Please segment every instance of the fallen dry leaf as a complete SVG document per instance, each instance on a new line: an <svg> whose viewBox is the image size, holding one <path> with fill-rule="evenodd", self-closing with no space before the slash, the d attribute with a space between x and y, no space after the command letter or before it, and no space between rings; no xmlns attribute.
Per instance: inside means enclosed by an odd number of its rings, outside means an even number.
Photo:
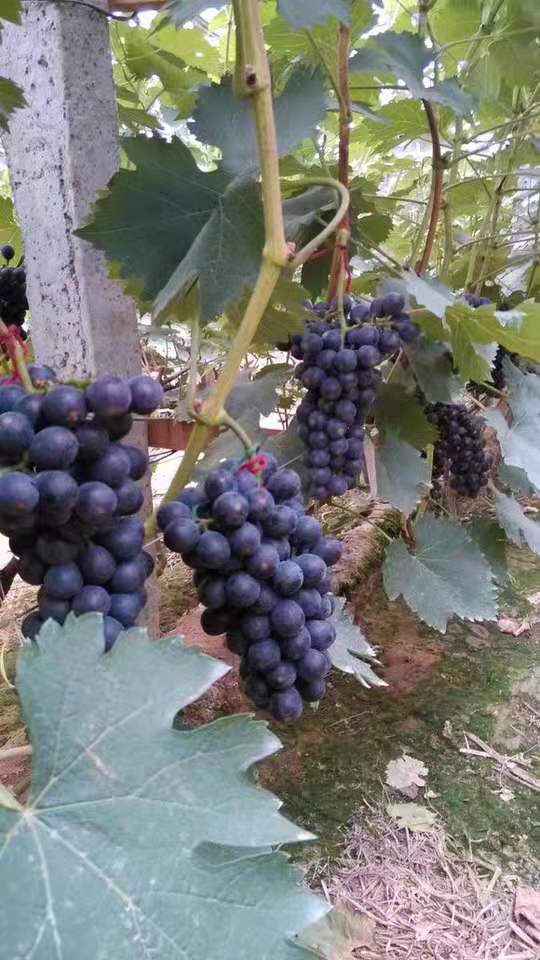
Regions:
<svg viewBox="0 0 540 960"><path fill-rule="evenodd" d="M501 618L496 622L501 632L512 635L517 637L528 631L530 628L530 623L526 620L517 620L510 618Z"/></svg>
<svg viewBox="0 0 540 960"><path fill-rule="evenodd" d="M429 772L427 767L420 761L406 754L397 760L390 761L386 769L386 783L390 786L407 796L413 799L418 795L418 789L425 787L425 779Z"/></svg>
<svg viewBox="0 0 540 960"><path fill-rule="evenodd" d="M526 596L527 601L532 605L536 606L540 606L540 591Z"/></svg>
<svg viewBox="0 0 540 960"><path fill-rule="evenodd" d="M511 789L507 787L502 787L498 792L499 798L504 802L510 802L515 799L515 795Z"/></svg>
<svg viewBox="0 0 540 960"><path fill-rule="evenodd" d="M417 832L432 832L436 818L436 814L421 805L413 803L405 803L403 804L391 804L387 806L386 810L389 816L396 820L399 828L407 828L412 831Z"/></svg>
<svg viewBox="0 0 540 960"><path fill-rule="evenodd" d="M514 907L514 916L517 921L530 938L540 943L540 890L530 887L519 887L516 891Z"/></svg>
<svg viewBox="0 0 540 960"><path fill-rule="evenodd" d="M352 911L347 907L338 905L318 921L304 929L296 939L298 943L314 951L325 960L357 960L354 951L362 947L371 948L375 946L374 936L376 925L374 920L362 913Z"/></svg>

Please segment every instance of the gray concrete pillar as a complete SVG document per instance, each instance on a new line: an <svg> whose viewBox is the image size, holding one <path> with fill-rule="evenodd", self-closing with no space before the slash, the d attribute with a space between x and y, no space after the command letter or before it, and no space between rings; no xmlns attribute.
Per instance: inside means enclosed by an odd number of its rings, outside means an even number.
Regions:
<svg viewBox="0 0 540 960"><path fill-rule="evenodd" d="M107 18L79 3L22 0L22 26L3 22L0 37L0 72L21 86L28 106L11 115L9 132L4 139L16 212L24 238L28 297L31 313L31 336L37 359L52 366L62 380L106 374L131 375L141 371L136 306L108 276L102 254L72 233L86 221L90 206L119 167L118 122L114 90ZM157 633L157 599L155 587L150 589L145 619L151 633ZM147 447L146 424L138 424L129 440ZM145 491L147 512L152 502L149 479ZM107 8L106 0L93 0L94 5Z"/></svg>
<svg viewBox="0 0 540 960"><path fill-rule="evenodd" d="M119 165L118 124L114 92L107 18L81 5L45 0L24 0L21 27L4 22L0 38L0 71L22 87L29 107L13 114L5 143L16 211L24 236L33 345L40 360L54 367L62 379L112 372L124 375L140 370L136 306L107 275L102 255L87 243L73 236L73 230L82 225L99 190L104 188ZM97 0L97 5L106 6L105 0Z"/></svg>

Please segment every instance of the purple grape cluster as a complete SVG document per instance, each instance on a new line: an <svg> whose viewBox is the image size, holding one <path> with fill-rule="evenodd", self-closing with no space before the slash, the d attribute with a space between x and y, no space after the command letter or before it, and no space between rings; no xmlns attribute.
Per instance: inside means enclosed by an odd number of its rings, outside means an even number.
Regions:
<svg viewBox="0 0 540 960"><path fill-rule="evenodd" d="M148 469L148 458L139 448L119 441L130 432L134 415L148 415L158 407L162 398L162 387L148 376L137 376L129 380L114 376L100 376L85 390L57 383L54 371L45 365L31 364L28 369L37 392L29 393L17 384L0 385L0 465L5 471L0 476L0 532L9 537L10 548L18 560L18 573L25 582L39 586L37 610L30 612L23 621L22 632L27 638L34 638L47 618L62 624L70 611L78 615L91 611L103 613L106 649L112 645L121 630L134 624L145 603L144 581L153 571L153 559L143 548L144 524L136 515L143 504L143 493L138 483Z"/></svg>
<svg viewBox="0 0 540 960"><path fill-rule="evenodd" d="M28 307L28 303L26 295L26 272L24 266L12 267L8 265L15 253L13 246L5 243L0 249L0 253L8 264L0 267L0 319L8 326L14 325L18 327L22 337L26 340L26 334L22 329Z"/></svg>
<svg viewBox="0 0 540 960"><path fill-rule="evenodd" d="M434 403L426 406L427 419L438 428L440 438L434 446L434 477L442 477L448 471L450 485L458 494L471 498L477 497L487 482L492 459L486 452L482 436L483 432L482 422L468 412L464 406L455 404Z"/></svg>
<svg viewBox="0 0 540 960"><path fill-rule="evenodd" d="M363 442L365 421L375 401L381 374L377 368L384 359L396 353L404 342L409 342L419 337L419 328L404 311L404 299L400 294L390 293L383 297L374 299L371 304L356 301L347 295L343 300L347 328L344 335L336 318L335 304L318 303L311 307L317 318L307 318L304 333L291 336L288 347L292 356L299 361L294 374L307 391L297 410L298 432L307 449L303 459L310 475L310 495L319 500L343 494L355 485L363 466Z"/></svg>
<svg viewBox="0 0 540 960"><path fill-rule="evenodd" d="M226 634L229 650L242 657L240 669L246 693L258 708L268 709L278 721L292 721L301 717L304 701L315 702L323 698L330 660L326 652L335 639L335 628L328 620L334 609L328 568L341 557L341 542L323 536L319 522L305 513L299 475L291 469L279 468L273 455L266 454L260 475L230 462L212 470L198 486L185 488L176 500L162 503L156 516L167 547L177 554L194 570L194 581L204 610L200 622L208 635Z"/></svg>

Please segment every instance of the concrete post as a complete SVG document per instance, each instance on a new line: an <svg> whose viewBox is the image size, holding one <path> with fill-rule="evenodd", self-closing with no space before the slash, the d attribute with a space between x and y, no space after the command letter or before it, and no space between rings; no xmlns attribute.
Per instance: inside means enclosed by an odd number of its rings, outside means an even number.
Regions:
<svg viewBox="0 0 540 960"><path fill-rule="evenodd" d="M141 371L136 306L108 276L103 255L72 232L82 226L99 191L105 187L119 166L118 125L107 17L78 3L22 0L22 26L3 22L0 38L0 72L23 88L28 107L11 115L9 133L4 139L16 212L24 237L32 341L37 359L54 367L61 379L90 377L105 373L131 375ZM150 590L146 621L153 634L157 626L157 600L155 588ZM146 425L138 424L129 440L147 446ZM150 482L145 490L147 509L151 504ZM94 5L106 9L106 0L93 0Z"/></svg>
<svg viewBox="0 0 540 960"><path fill-rule="evenodd" d="M0 71L22 87L29 107L13 114L5 143L16 211L24 235L33 346L40 360L54 367L62 379L112 372L122 375L138 372L140 364L135 305L107 275L102 255L85 242L73 236L73 230L82 225L99 190L104 188L119 165L118 126L106 16L79 4L24 0L22 27L4 22L0 40ZM105 0L96 2L105 9Z"/></svg>

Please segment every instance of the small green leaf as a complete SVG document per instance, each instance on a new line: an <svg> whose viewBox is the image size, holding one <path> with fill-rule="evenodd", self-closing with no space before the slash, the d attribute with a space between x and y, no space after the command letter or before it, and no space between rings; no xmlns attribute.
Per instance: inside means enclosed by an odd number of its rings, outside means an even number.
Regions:
<svg viewBox="0 0 540 960"><path fill-rule="evenodd" d="M406 347L406 353L415 375L417 382L429 402L437 402L450 403L456 401L463 391L463 383L453 372L452 358L447 347L442 343L432 340L427 335L420 338L413 344Z"/></svg>
<svg viewBox="0 0 540 960"><path fill-rule="evenodd" d="M508 351L540 362L540 304L528 299L508 311L497 311L494 305L484 306L472 311L474 318L474 339L480 343L487 343L496 342L506 347Z"/></svg>
<svg viewBox="0 0 540 960"><path fill-rule="evenodd" d="M264 227L262 207L258 183L252 178L236 178L223 194L214 198L215 207L185 256L156 298L154 305L154 315L158 318L174 305L175 301L184 295L198 278L203 278L200 288L201 321L205 322L225 311L229 304L241 296L245 287L255 283L259 271L264 241Z"/></svg>
<svg viewBox="0 0 540 960"><path fill-rule="evenodd" d="M386 686L385 682L375 674L367 660L376 661L376 652L367 641L359 627L355 623L343 597L335 597L335 608L331 620L336 630L336 641L327 651L334 667L346 673L354 675L365 687Z"/></svg>
<svg viewBox="0 0 540 960"><path fill-rule="evenodd" d="M141 960L154 956L166 960L232 960L239 957L271 956L277 960L310 959L288 940L325 911L326 905L301 885L301 872L290 867L284 854L271 852L270 846L311 837L279 815L279 801L256 783L250 767L280 747L265 725L246 716L229 717L192 729L172 729L175 713L201 695L228 668L171 638L152 643L143 630L133 629L121 634L110 654L103 654L102 616L90 613L77 619L71 613L63 627L48 620L37 641L23 649L18 659L17 686L33 747L32 780L25 809L0 808L0 880L3 912L10 919L2 934L2 953L11 957Z"/></svg>
<svg viewBox="0 0 540 960"><path fill-rule="evenodd" d="M497 517L501 526L510 540L519 546L526 544L535 554L540 555L540 524L526 516L520 504L513 498L496 491L495 496L495 504Z"/></svg>
<svg viewBox="0 0 540 960"><path fill-rule="evenodd" d="M219 85L215 84L200 89L198 106L189 125L192 131L200 141L218 146L222 153L222 163L224 168L234 174L256 171L259 165L257 141L252 106L248 99L236 96L233 91L231 81L227 78ZM320 70L309 70L299 66L291 73L281 96L276 99L274 106L279 152L282 156L294 150L301 140L309 136L324 114L326 107L326 97L324 77Z"/></svg>
<svg viewBox="0 0 540 960"><path fill-rule="evenodd" d="M8 131L9 127L9 116L17 109L24 108L27 104L22 89L10 80L0 76L0 130Z"/></svg>
<svg viewBox="0 0 540 960"><path fill-rule="evenodd" d="M425 448L427 444L435 442L438 434L434 426L429 423L421 405L414 397L407 394L401 386L391 384L382 384L378 394L375 412L377 427L384 436L387 432L393 434L401 440L421 450Z"/></svg>
<svg viewBox="0 0 540 960"><path fill-rule="evenodd" d="M18 262L22 254L23 249L22 238L19 226L15 220L15 215L14 206L11 197L0 196L0 245L9 244L13 246L15 251L14 262Z"/></svg>
<svg viewBox="0 0 540 960"><path fill-rule="evenodd" d="M383 579L387 595L391 601L402 595L408 606L430 626L444 633L450 618L455 615L468 620L494 619L497 612L493 574L486 560L462 526L453 521L425 515L413 525L416 544L414 555L401 540L388 546L383 567Z"/></svg>
<svg viewBox="0 0 540 960"><path fill-rule="evenodd" d="M378 111L379 117L377 121L365 119L351 135L351 141L364 143L384 154L405 141L412 141L427 135L427 125L425 113L418 100L396 99L381 107ZM386 122L380 123L381 116Z"/></svg>
<svg viewBox="0 0 540 960"><path fill-rule="evenodd" d="M322 23L330 17L334 17L346 24L350 24L351 18L350 0L312 0L308 3L300 3L296 0L278 0L278 10L282 17L295 29L303 29L311 27L318 23Z"/></svg>
<svg viewBox="0 0 540 960"><path fill-rule="evenodd" d="M400 440L388 431L382 446L376 448L375 456L378 494L405 514L409 515L427 491L427 485L430 480L428 463L413 446Z"/></svg>

